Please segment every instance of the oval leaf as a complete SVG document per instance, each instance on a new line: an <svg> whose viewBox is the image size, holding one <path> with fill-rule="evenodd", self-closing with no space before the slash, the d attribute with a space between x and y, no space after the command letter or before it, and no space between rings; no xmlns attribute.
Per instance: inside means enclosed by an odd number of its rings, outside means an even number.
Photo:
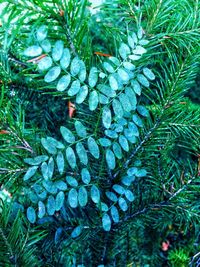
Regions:
<svg viewBox="0 0 200 267"><path fill-rule="evenodd" d="M90 137L88 139L88 148L90 152L94 158L98 159L100 154L98 145L97 144L94 138Z"/></svg>
<svg viewBox="0 0 200 267"><path fill-rule="evenodd" d="M82 186L79 188L78 195L78 201L80 206L83 207L87 205L88 200L88 196L87 191L84 186Z"/></svg>
<svg viewBox="0 0 200 267"><path fill-rule="evenodd" d="M63 126L61 126L60 129L60 131L62 135L66 142L70 143L74 143L75 142L75 138L73 134L70 130Z"/></svg>
<svg viewBox="0 0 200 267"><path fill-rule="evenodd" d="M102 218L102 222L103 228L105 231L110 231L111 227L111 221L110 216L106 213L105 213Z"/></svg>
<svg viewBox="0 0 200 267"><path fill-rule="evenodd" d="M76 208L78 205L78 194L76 189L72 188L69 192L68 196L68 200L69 204L72 208Z"/></svg>
<svg viewBox="0 0 200 267"><path fill-rule="evenodd" d="M69 146L66 150L66 158L68 162L72 169L74 169L76 166L76 157L74 152L72 148L70 147Z"/></svg>
<svg viewBox="0 0 200 267"><path fill-rule="evenodd" d="M57 87L56 87L58 91L63 92L61 91L67 90L65 89L69 86L71 79L71 78L70 74L66 75L65 75L60 78L57 84Z"/></svg>
<svg viewBox="0 0 200 267"><path fill-rule="evenodd" d="M28 207L27 212L27 217L30 223L35 223L36 219L36 213L33 207Z"/></svg>
<svg viewBox="0 0 200 267"><path fill-rule="evenodd" d="M65 197L64 192L61 191L57 194L55 202L55 210L58 211L61 209L64 203Z"/></svg>
<svg viewBox="0 0 200 267"><path fill-rule="evenodd" d="M97 108L98 104L99 101L97 92L96 91L92 91L89 96L89 108L92 112L93 111Z"/></svg>
<svg viewBox="0 0 200 267"><path fill-rule="evenodd" d="M106 158L107 164L109 168L109 169L113 170L114 169L116 165L114 153L109 149L107 149L106 152Z"/></svg>
<svg viewBox="0 0 200 267"><path fill-rule="evenodd" d="M34 177L34 175L36 172L38 168L38 166L33 166L35 167L30 167L24 176L23 179L25 181L29 180L33 175Z"/></svg>
<svg viewBox="0 0 200 267"><path fill-rule="evenodd" d="M108 129L109 127L110 129L112 119L111 112L109 108L108 107L104 107L103 110L102 116L102 120L104 127Z"/></svg>
<svg viewBox="0 0 200 267"><path fill-rule="evenodd" d="M82 146L82 142L81 144L80 142L76 144L76 151L81 163L85 165L89 164L88 163L88 159L87 152L83 145Z"/></svg>
<svg viewBox="0 0 200 267"><path fill-rule="evenodd" d="M58 66L54 66L56 67L52 67L47 73L44 78L44 81L48 83L49 83L57 79L61 72L61 68Z"/></svg>
<svg viewBox="0 0 200 267"><path fill-rule="evenodd" d="M100 200L100 192L97 186L93 185L92 184L91 191L91 198L94 203L98 203Z"/></svg>

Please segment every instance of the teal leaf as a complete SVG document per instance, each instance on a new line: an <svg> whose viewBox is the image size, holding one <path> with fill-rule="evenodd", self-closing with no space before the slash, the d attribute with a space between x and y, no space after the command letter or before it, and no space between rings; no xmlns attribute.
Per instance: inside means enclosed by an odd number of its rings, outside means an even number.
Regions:
<svg viewBox="0 0 200 267"><path fill-rule="evenodd" d="M47 70L48 69L52 66L53 62L51 58L52 57L47 56L43 58L39 61L38 66L38 70L43 71Z"/></svg>
<svg viewBox="0 0 200 267"><path fill-rule="evenodd" d="M135 176L140 177L145 177L147 175L147 171L144 169L139 169L139 171L138 169L135 175Z"/></svg>
<svg viewBox="0 0 200 267"><path fill-rule="evenodd" d="M133 193L129 190L127 190L129 189L125 190L125 197L126 197L128 201L133 202L135 198Z"/></svg>
<svg viewBox="0 0 200 267"><path fill-rule="evenodd" d="M106 213L105 213L102 218L102 222L103 228L105 231L110 231L111 227L111 221L110 216Z"/></svg>
<svg viewBox="0 0 200 267"><path fill-rule="evenodd" d="M59 61L61 58L63 53L64 45L63 41L59 40L57 41L56 41L54 46L52 50L52 57L54 61Z"/></svg>
<svg viewBox="0 0 200 267"><path fill-rule="evenodd" d="M89 86L93 88L97 84L98 78L98 71L96 67L92 67L89 74L88 80Z"/></svg>
<svg viewBox="0 0 200 267"><path fill-rule="evenodd" d="M62 175L64 170L64 165L65 163L63 153L60 151L59 151L56 158L56 161L59 173Z"/></svg>
<svg viewBox="0 0 200 267"><path fill-rule="evenodd" d="M51 44L49 40L46 39L42 41L40 45L44 51L45 53L49 53L51 50Z"/></svg>
<svg viewBox="0 0 200 267"><path fill-rule="evenodd" d="M40 219L44 217L46 212L46 209L44 203L41 201L39 201L38 204L38 218L40 218Z"/></svg>
<svg viewBox="0 0 200 267"><path fill-rule="evenodd" d="M150 85L149 81L147 79L144 75L140 74L137 75L137 81L138 79L139 83L145 87L149 87Z"/></svg>
<svg viewBox="0 0 200 267"><path fill-rule="evenodd" d="M34 45L29 47L24 51L24 55L28 57L36 57L40 55L41 55L42 51L42 48L41 47L37 45Z"/></svg>
<svg viewBox="0 0 200 267"><path fill-rule="evenodd" d="M89 184L91 180L91 176L87 168L83 168L81 171L81 176L83 183L88 184Z"/></svg>
<svg viewBox="0 0 200 267"><path fill-rule="evenodd" d="M76 102L77 104L81 104L86 98L88 94L88 88L85 84L84 86L82 86L76 96Z"/></svg>
<svg viewBox="0 0 200 267"><path fill-rule="evenodd" d="M124 111L129 112L132 110L132 107L130 102L129 99L126 94L122 93L119 95L119 100L124 110Z"/></svg>
<svg viewBox="0 0 200 267"><path fill-rule="evenodd" d="M94 203L98 203L100 200L100 192L97 186L93 185L92 185L90 193L91 193L91 198Z"/></svg>
<svg viewBox="0 0 200 267"><path fill-rule="evenodd" d="M69 86L71 79L71 78L70 74L66 75L65 75L60 78L57 84L57 85L56 89L61 92L65 90L67 90L65 89Z"/></svg>
<svg viewBox="0 0 200 267"><path fill-rule="evenodd" d="M68 176L66 177L66 181L70 186L75 187L77 187L78 186L78 182L77 181L74 177L70 176Z"/></svg>
<svg viewBox="0 0 200 267"><path fill-rule="evenodd" d="M62 208L63 204L64 204L65 196L64 192L60 191L57 195L55 201L55 210L58 211Z"/></svg>
<svg viewBox="0 0 200 267"><path fill-rule="evenodd" d="M48 166L46 162L43 162L41 166L41 170L43 178L46 180L48 180L49 179L48 174Z"/></svg>
<svg viewBox="0 0 200 267"><path fill-rule="evenodd" d="M125 93L128 98L132 108L132 110L135 110L136 109L137 101L135 93L130 87L126 87L128 88L125 88Z"/></svg>
<svg viewBox="0 0 200 267"><path fill-rule="evenodd" d="M109 210L108 205L103 202L99 203L99 209L102 211L108 211Z"/></svg>
<svg viewBox="0 0 200 267"><path fill-rule="evenodd" d="M133 49L135 48L135 44L138 42L135 42L134 38L129 35L128 38L128 42L129 46Z"/></svg>
<svg viewBox="0 0 200 267"><path fill-rule="evenodd" d="M66 150L66 158L71 168L74 169L76 166L76 157L74 152L72 148L70 147L69 146Z"/></svg>
<svg viewBox="0 0 200 267"><path fill-rule="evenodd" d="M60 66L54 66L56 67L52 67L47 73L44 78L44 80L46 83L50 83L57 79L61 72L61 70Z"/></svg>
<svg viewBox="0 0 200 267"><path fill-rule="evenodd" d="M125 190L124 187L120 186L122 185L114 184L116 185L113 185L112 189L116 192L121 195L124 194Z"/></svg>
<svg viewBox="0 0 200 267"><path fill-rule="evenodd" d="M137 141L137 139L135 135L134 134L133 130L131 129L125 129L124 132L124 134L127 139L130 143L136 143Z"/></svg>
<svg viewBox="0 0 200 267"><path fill-rule="evenodd" d="M112 124L112 127L114 127L114 130L118 133L122 132L123 130L123 126L119 125L121 124L114 123L116 124Z"/></svg>
<svg viewBox="0 0 200 267"><path fill-rule="evenodd" d="M143 39L139 41L139 44L142 46L149 44L149 41L144 39Z"/></svg>
<svg viewBox="0 0 200 267"><path fill-rule="evenodd" d="M73 238L76 238L81 235L83 228L82 226L78 226L76 227L75 227L71 234L72 239Z"/></svg>
<svg viewBox="0 0 200 267"><path fill-rule="evenodd" d="M102 120L104 127L108 129L109 127L110 129L112 118L112 117L110 109L108 107L104 107L103 109L102 116Z"/></svg>
<svg viewBox="0 0 200 267"><path fill-rule="evenodd" d="M115 193L108 191L106 193L107 198L114 202L117 202L118 198Z"/></svg>
<svg viewBox="0 0 200 267"><path fill-rule="evenodd" d="M72 75L72 76L76 76L79 72L81 68L80 59L77 57L75 57L71 62L70 71Z"/></svg>
<svg viewBox="0 0 200 267"><path fill-rule="evenodd" d="M79 80L76 80L72 82L71 86L68 91L68 95L71 96L72 96L76 95L79 91L81 87L80 82Z"/></svg>
<svg viewBox="0 0 200 267"><path fill-rule="evenodd" d="M88 163L88 159L87 152L83 145L82 146L82 142L81 144L80 142L76 144L76 151L81 163L85 165L89 164Z"/></svg>
<svg viewBox="0 0 200 267"><path fill-rule="evenodd" d="M139 43L138 42L138 39L136 33L133 32L131 37L133 38L135 44Z"/></svg>
<svg viewBox="0 0 200 267"><path fill-rule="evenodd" d="M110 211L111 213L112 218L115 223L118 223L119 221L119 214L118 209L114 206L112 206Z"/></svg>
<svg viewBox="0 0 200 267"><path fill-rule="evenodd" d="M101 104L105 104L104 105L109 103L109 98L104 95L100 93L99 94L99 101Z"/></svg>
<svg viewBox="0 0 200 267"><path fill-rule="evenodd" d="M99 101L97 92L96 91L92 91L89 96L89 108L92 112L93 111L97 108L98 104Z"/></svg>
<svg viewBox="0 0 200 267"><path fill-rule="evenodd" d="M109 169L113 170L114 169L116 165L115 156L113 152L109 149L107 149L106 152L106 158L107 164L109 168Z"/></svg>
<svg viewBox="0 0 200 267"><path fill-rule="evenodd" d="M129 129L132 133L134 135L138 137L139 135L138 127L137 127L135 123L131 122L129 122L128 125Z"/></svg>
<svg viewBox="0 0 200 267"><path fill-rule="evenodd" d="M57 188L52 181L43 181L43 183L42 183L44 187L48 192L52 194L56 194L58 190L57 189Z"/></svg>
<svg viewBox="0 0 200 267"><path fill-rule="evenodd" d="M99 148L94 138L90 137L89 137L87 142L89 151L92 155L94 158L98 159L100 155Z"/></svg>
<svg viewBox="0 0 200 267"><path fill-rule="evenodd" d="M142 56L134 55L129 55L129 59L134 60L132 61L136 61L140 59L141 57Z"/></svg>
<svg viewBox="0 0 200 267"><path fill-rule="evenodd" d="M115 142L113 144L113 151L116 157L116 158L121 159L122 159L123 156L121 148L119 144Z"/></svg>
<svg viewBox="0 0 200 267"><path fill-rule="evenodd" d="M78 74L78 77L81 82L84 82L86 78L87 75L85 63L81 60L79 62L80 66L80 70Z"/></svg>
<svg viewBox="0 0 200 267"><path fill-rule="evenodd" d="M131 83L132 87L134 91L137 95L141 95L141 87L139 83L135 80L132 80Z"/></svg>
<svg viewBox="0 0 200 267"><path fill-rule="evenodd" d="M143 127L143 123L140 117L136 114L135 113L132 117L133 122L138 126L141 127Z"/></svg>
<svg viewBox="0 0 200 267"><path fill-rule="evenodd" d="M125 212L126 210L127 212L128 206L126 200L124 198L120 197L118 201L119 206L121 209L121 210Z"/></svg>
<svg viewBox="0 0 200 267"><path fill-rule="evenodd" d="M39 155L41 156L37 156L34 158L26 158L25 157L24 162L30 165L38 165L47 160L48 160L48 156L46 155Z"/></svg>
<svg viewBox="0 0 200 267"><path fill-rule="evenodd" d="M135 177L136 176L124 176L121 181L124 185L129 186L130 186L133 181L134 183Z"/></svg>
<svg viewBox="0 0 200 267"><path fill-rule="evenodd" d="M129 145L127 139L122 135L120 136L119 137L119 143L124 151L128 152L129 150Z"/></svg>
<svg viewBox="0 0 200 267"><path fill-rule="evenodd" d="M147 52L147 50L141 46L138 45L138 47L137 45L133 51L134 54L138 55L142 55Z"/></svg>
<svg viewBox="0 0 200 267"><path fill-rule="evenodd" d="M126 59L129 54L130 54L130 48L128 47L129 46L124 43L122 43L119 49L119 53L122 58L125 59Z"/></svg>
<svg viewBox="0 0 200 267"><path fill-rule="evenodd" d="M105 138L101 138L97 141L99 141L100 145L104 147L108 147L111 146L111 141L109 139Z"/></svg>
<svg viewBox="0 0 200 267"><path fill-rule="evenodd" d="M48 177L50 180L53 176L54 170L54 159L52 157L49 159L48 166Z"/></svg>
<svg viewBox="0 0 200 267"><path fill-rule="evenodd" d="M79 121L75 121L75 123L74 123L76 131L78 136L83 138L87 136L87 134L86 127Z"/></svg>
<svg viewBox="0 0 200 267"><path fill-rule="evenodd" d="M116 99L114 99L112 103L113 110L116 116L119 118L123 117L124 113L121 103Z"/></svg>
<svg viewBox="0 0 200 267"><path fill-rule="evenodd" d="M105 135L109 137L114 139L118 137L118 133L117 135L116 131L112 130L105 130Z"/></svg>
<svg viewBox="0 0 200 267"><path fill-rule="evenodd" d="M55 200L55 198L51 195L50 195L47 200L47 202L46 206L48 215L52 216L55 212L56 205Z"/></svg>
<svg viewBox="0 0 200 267"><path fill-rule="evenodd" d="M114 75L110 75L109 78L109 83L110 87L114 90L118 90L119 88L118 82L116 78L115 79Z"/></svg>
<svg viewBox="0 0 200 267"><path fill-rule="evenodd" d="M60 180L58 180L54 182L54 184L56 187L57 188L60 190L65 191L67 190L67 185L64 181Z"/></svg>
<svg viewBox="0 0 200 267"><path fill-rule="evenodd" d="M118 58L114 57L109 57L109 60L117 66L119 66L121 64Z"/></svg>
<svg viewBox="0 0 200 267"><path fill-rule="evenodd" d="M108 72L110 73L114 73L115 71L111 64L107 63L109 62L104 62L103 65L104 69Z"/></svg>
<svg viewBox="0 0 200 267"><path fill-rule="evenodd" d="M28 196L31 202L35 204L38 203L38 197L34 192L30 191L28 191Z"/></svg>
<svg viewBox="0 0 200 267"><path fill-rule="evenodd" d="M38 166L32 166L34 167L30 167L27 171L23 178L24 181L26 181L30 179L32 177L33 177L36 172L38 168Z"/></svg>
<svg viewBox="0 0 200 267"><path fill-rule="evenodd" d="M117 120L118 124L121 124L119 125L123 126L127 125L127 120L124 118L120 118Z"/></svg>
<svg viewBox="0 0 200 267"><path fill-rule="evenodd" d="M68 48L65 48L63 51L62 58L61 56L60 64L61 68L65 70L69 66L71 58L71 56L70 52Z"/></svg>
<svg viewBox="0 0 200 267"><path fill-rule="evenodd" d="M137 112L144 117L149 117L149 112L146 108L146 107L140 105L138 106L137 107Z"/></svg>
<svg viewBox="0 0 200 267"><path fill-rule="evenodd" d="M133 63L128 62L124 62L123 64L124 68L131 71L135 69L135 65L131 64Z"/></svg>
<svg viewBox="0 0 200 267"><path fill-rule="evenodd" d="M74 143L75 141L75 137L71 131L65 127L63 126L61 126L60 129L60 131L64 139L67 143Z"/></svg>
<svg viewBox="0 0 200 267"><path fill-rule="evenodd" d="M80 206L83 207L87 205L88 200L88 196L86 188L83 186L82 185L79 189L78 194L78 201Z"/></svg>
<svg viewBox="0 0 200 267"><path fill-rule="evenodd" d="M72 208L76 208L78 205L78 194L76 189L72 188L69 192L68 196L68 200L69 204Z"/></svg>
<svg viewBox="0 0 200 267"><path fill-rule="evenodd" d="M129 79L129 74L124 70L126 69L120 68L119 68L117 72L120 78L123 82L128 82L130 78Z"/></svg>
<svg viewBox="0 0 200 267"><path fill-rule="evenodd" d="M137 34L139 40L140 39L143 37L143 31L142 27L139 27Z"/></svg>
<svg viewBox="0 0 200 267"><path fill-rule="evenodd" d="M147 68L143 68L143 72L146 77L150 80L154 80L155 79L155 75L154 74L151 70Z"/></svg>
<svg viewBox="0 0 200 267"><path fill-rule="evenodd" d="M36 213L34 208L32 207L28 207L27 212L27 217L30 223L33 223L31 224L35 223L36 219Z"/></svg>
<svg viewBox="0 0 200 267"><path fill-rule="evenodd" d="M44 40L47 36L47 31L48 33L47 28L45 25L43 25L39 27L36 34L37 40L40 42Z"/></svg>
<svg viewBox="0 0 200 267"><path fill-rule="evenodd" d="M97 87L101 92L102 93L105 95L109 97L115 97L116 95L115 89L114 91L111 87L110 87L106 85L102 84L98 84Z"/></svg>
<svg viewBox="0 0 200 267"><path fill-rule="evenodd" d="M62 143L58 141L54 138L50 137L47 137L46 139L49 144L55 147L60 149L64 149L65 147Z"/></svg>
<svg viewBox="0 0 200 267"><path fill-rule="evenodd" d="M131 176L136 175L136 174L138 170L138 168L134 167L132 167L128 169L127 172L128 176Z"/></svg>

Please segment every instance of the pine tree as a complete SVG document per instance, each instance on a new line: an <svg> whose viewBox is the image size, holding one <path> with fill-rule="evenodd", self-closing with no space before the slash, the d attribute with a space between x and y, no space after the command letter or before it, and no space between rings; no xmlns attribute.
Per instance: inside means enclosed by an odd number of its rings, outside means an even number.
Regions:
<svg viewBox="0 0 200 267"><path fill-rule="evenodd" d="M22 0L2 1L1 11L0 44L0 83L1 88L0 103L0 176L1 188L0 237L0 266L185 266L198 266L199 250L199 177L200 173L199 138L199 105L193 103L185 94L194 86L199 69L200 49L198 44L200 37L200 4L198 0L153 0L135 1L123 0L105 1L93 15L88 0L56 0L52 1Z"/></svg>

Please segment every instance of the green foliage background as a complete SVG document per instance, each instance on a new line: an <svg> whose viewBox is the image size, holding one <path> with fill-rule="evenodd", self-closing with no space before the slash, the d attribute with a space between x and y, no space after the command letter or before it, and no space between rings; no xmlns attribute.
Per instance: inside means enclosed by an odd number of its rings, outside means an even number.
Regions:
<svg viewBox="0 0 200 267"><path fill-rule="evenodd" d="M91 15L89 4L86 0L68 1L61 0L47 1L25 0L12 1L8 0L1 13L0 42L0 78L1 82L0 109L0 179L1 187L0 240L0 266L147 266L198 266L199 250L199 170L198 165L200 117L199 111L200 5L199 0L147 0L141 1L127 0L105 1L96 14ZM96 206L92 203L85 211L66 208L66 214L56 214L45 224L30 224L25 216L29 202L22 193L24 186L23 178L28 168L23 159L43 154L44 150L41 145L41 138L48 136L61 140L60 125L71 127L76 120L81 120L89 129L96 121L98 113L92 116L86 105L77 106L76 116L69 118L68 102L70 98L65 94L59 94L52 85L45 85L33 64L28 64L22 52L34 42L34 32L43 24L48 25L51 42L62 39L67 47L84 61L88 71L93 65L102 68L104 57L95 55L97 51L119 57L118 49L121 43L125 41L130 33L137 32L139 25L143 27L146 37L150 42L147 46L147 52L139 62L139 67L149 67L156 74L156 80L152 82L149 88L144 89L139 101L149 109L150 116L144 120L144 128L141 132L140 140L122 160L132 163L139 159L149 175L137 180L133 186L135 200L125 213L120 213L120 223L114 224L110 232L103 231ZM72 238L71 233L79 225L89 226L76 238ZM106 165L103 168L105 182L110 180ZM171 244L167 251L162 251L162 243L167 241ZM100 168L99 162L92 161L94 170ZM106 189L102 185L100 189L102 194ZM60 10L64 10L64 16L60 16ZM123 171L119 162L119 173ZM102 113L101 105L97 112ZM122 179L118 174L117 179Z"/></svg>

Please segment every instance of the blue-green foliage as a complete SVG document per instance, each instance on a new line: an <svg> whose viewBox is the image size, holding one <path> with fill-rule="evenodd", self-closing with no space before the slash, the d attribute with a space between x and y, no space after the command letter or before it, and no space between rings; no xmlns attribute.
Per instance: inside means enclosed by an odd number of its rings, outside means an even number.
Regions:
<svg viewBox="0 0 200 267"><path fill-rule="evenodd" d="M94 66L87 73L85 63L76 56L72 56L69 49L64 47L64 42L58 39L53 46L47 38L46 26L41 26L37 32L37 44L27 48L23 54L28 57L40 56L44 51L47 55L38 62L38 71L44 75L44 82L52 84L56 90L70 96L77 105L84 103L91 112L99 111L101 116L101 132L100 136L88 134L84 123L76 120L71 130L62 125L60 131L63 138L62 142L50 137L42 138L41 143L48 154L24 160L30 166L24 176L24 182L28 181L31 186L26 192L32 203L27 210L27 217L31 223L46 216L52 216L57 211L61 210L67 202L68 208L84 208L88 205L96 205L105 231L110 231L112 222L118 223L120 219L120 213L127 211L129 203L134 201L135 197L131 186L135 179L146 176L146 170L138 165L129 167L120 181L112 180L112 188L102 193L99 177L94 177L93 174L91 161L104 160L108 170L108 178L119 166L120 161L127 153L131 153L132 146L137 143L140 135L140 130L143 126L143 119L149 115L147 109L137 103L137 97L141 95L143 87L149 87L151 81L155 79L153 72L148 68L135 67L134 62L140 59L147 51L144 47L148 42L145 37L141 28L135 33L129 35L126 43L122 43L119 48L119 57L110 57L102 63L101 70ZM72 239L81 234L83 227L79 226L72 231ZM102 198L107 201L102 203Z"/></svg>

